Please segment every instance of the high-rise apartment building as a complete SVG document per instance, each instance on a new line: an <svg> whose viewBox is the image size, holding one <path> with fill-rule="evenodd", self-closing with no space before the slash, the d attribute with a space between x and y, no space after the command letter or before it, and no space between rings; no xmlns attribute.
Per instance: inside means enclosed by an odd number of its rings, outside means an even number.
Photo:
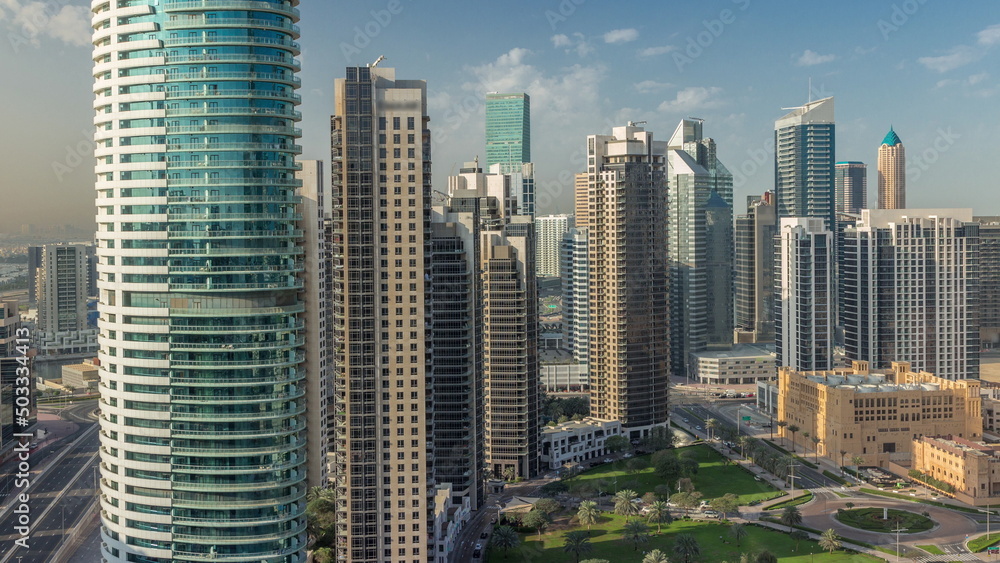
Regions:
<svg viewBox="0 0 1000 563"><path fill-rule="evenodd" d="M667 191L666 168L667 142L653 140L653 134L629 122L625 127L615 127L611 135L589 135L587 141L588 267L591 415L598 419L620 421L628 435L635 439L668 422L669 342L669 267L667 260Z"/></svg>
<svg viewBox="0 0 1000 563"><path fill-rule="evenodd" d="M775 334L777 366L799 371L828 370L833 368L835 295L833 282L834 262L833 234L827 226L824 217L808 218L784 218L780 220L780 236L779 254L775 261L776 296L775 317Z"/></svg>
<svg viewBox="0 0 1000 563"><path fill-rule="evenodd" d="M589 322L588 277L589 273L588 260L588 238L586 229L572 228L564 235L561 246L562 297L562 324L565 346L572 355L575 362L579 364L587 364L589 349Z"/></svg>
<svg viewBox="0 0 1000 563"><path fill-rule="evenodd" d="M32 391L33 385L18 384L18 368L25 366L17 360L24 357L17 349L19 338L25 338L17 332L22 326L19 310L19 304L16 300L0 301L0 459L5 459L21 439L13 435L27 430L36 420L35 398ZM24 397L15 388L29 388L28 425L18 425L18 406L16 402L19 396ZM28 357L27 362L34 361ZM29 335L29 346L32 346ZM20 344L25 345L23 340Z"/></svg>
<svg viewBox="0 0 1000 563"><path fill-rule="evenodd" d="M989 267L993 264L1000 264L1000 216L977 216L972 219L979 224L979 279L978 302L981 344L985 348L995 348L1000 345L1000 268Z"/></svg>
<svg viewBox="0 0 1000 563"><path fill-rule="evenodd" d="M836 213L856 214L867 207L867 166L864 162L850 161L836 162L835 169Z"/></svg>
<svg viewBox="0 0 1000 563"><path fill-rule="evenodd" d="M683 119L668 142L667 163L668 207L668 256L670 267L671 373L688 374L693 353L713 348L730 347L733 342L733 318L732 269L733 242L732 219L733 176L717 158L715 140L703 137L703 121L696 119Z"/></svg>
<svg viewBox="0 0 1000 563"><path fill-rule="evenodd" d="M50 244L42 247L41 259L35 275L36 289L35 293L38 313L36 347L41 354L70 354L92 352L97 348L97 330L87 327L87 302L89 283L89 271L88 246L81 244Z"/></svg>
<svg viewBox="0 0 1000 563"><path fill-rule="evenodd" d="M432 349L429 300L432 275L429 262L431 219L430 137L424 80L396 80L395 69L383 67L347 67L346 77L335 80L335 114L332 120L333 277L330 281L333 297L335 425L334 456L338 508L337 519L338 558L360 563L425 561L436 549L428 533L434 523L432 412Z"/></svg>
<svg viewBox="0 0 1000 563"><path fill-rule="evenodd" d="M108 562L191 562L195 561L299 563L306 560L306 407L302 343L302 261L296 191L298 120L298 1L265 1L252 3L93 0L93 16L99 281L102 558Z"/></svg>
<svg viewBox="0 0 1000 563"><path fill-rule="evenodd" d="M863 210L858 225L845 231L844 258L841 274L844 306L841 317L844 328L847 359L868 361L875 368L887 368L892 361L905 361L917 370L928 371L944 379L977 379L979 375L980 334L979 321L979 224L973 222L971 209L907 209L903 210Z"/></svg>
<svg viewBox="0 0 1000 563"><path fill-rule="evenodd" d="M878 151L878 209L906 209L906 175L905 148L895 131L891 128L883 140Z"/></svg>
<svg viewBox="0 0 1000 563"><path fill-rule="evenodd" d="M734 231L734 305L735 341L743 343L769 342L774 340L775 272L776 240L778 226L772 192L767 192L762 196L747 196L747 213L736 217Z"/></svg>
<svg viewBox="0 0 1000 563"><path fill-rule="evenodd" d="M27 251L28 287L28 304L36 304L37 275L37 271L41 263L42 258L43 246L28 246Z"/></svg>
<svg viewBox="0 0 1000 563"><path fill-rule="evenodd" d="M834 187L835 143L834 98L830 97L810 102L793 110L775 122L775 194L778 217L818 217L825 220L827 228L833 230L835 222L835 191Z"/></svg>
<svg viewBox="0 0 1000 563"><path fill-rule="evenodd" d="M560 256L560 247L564 234L574 227L574 216L562 214L535 217L536 245L536 272L539 277L561 277Z"/></svg>
<svg viewBox="0 0 1000 563"><path fill-rule="evenodd" d="M530 96L525 93L487 93L486 98L486 168L490 169L495 163L531 163L530 108Z"/></svg>
<svg viewBox="0 0 1000 563"><path fill-rule="evenodd" d="M587 229L590 215L587 185L588 185L588 173L578 173L574 175L574 227L580 229Z"/></svg>

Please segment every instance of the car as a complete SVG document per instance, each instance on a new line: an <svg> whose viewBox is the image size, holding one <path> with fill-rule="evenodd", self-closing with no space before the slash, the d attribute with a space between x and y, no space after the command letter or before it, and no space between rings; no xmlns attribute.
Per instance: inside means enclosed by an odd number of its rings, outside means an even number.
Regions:
<svg viewBox="0 0 1000 563"><path fill-rule="evenodd" d="M703 430L703 429L701 425L697 425L695 428L697 429L695 430Z"/></svg>
<svg viewBox="0 0 1000 563"><path fill-rule="evenodd" d="M474 550L478 550L477 551L482 549L482 544L480 543L476 543L474 547Z"/></svg>
<svg viewBox="0 0 1000 563"><path fill-rule="evenodd" d="M704 516L709 517L716 518L720 516L719 512L718 512L714 510L706 510L703 512Z"/></svg>
<svg viewBox="0 0 1000 563"><path fill-rule="evenodd" d="M484 539L488 538L488 534L489 535L487 531L483 531L480 536L480 539Z"/></svg>
<svg viewBox="0 0 1000 563"><path fill-rule="evenodd" d="M612 463L614 460L610 458L606 458L602 461L605 463Z"/></svg>
<svg viewBox="0 0 1000 563"><path fill-rule="evenodd" d="M625 453L622 457L626 459L633 457L633 454L629 453Z"/></svg>
<svg viewBox="0 0 1000 563"><path fill-rule="evenodd" d="M481 551L479 550L475 550L472 555L474 559L475 558L479 558L481 555Z"/></svg>
<svg viewBox="0 0 1000 563"><path fill-rule="evenodd" d="M497 518L495 517L493 517L490 522L490 524L496 524L497 522Z"/></svg>

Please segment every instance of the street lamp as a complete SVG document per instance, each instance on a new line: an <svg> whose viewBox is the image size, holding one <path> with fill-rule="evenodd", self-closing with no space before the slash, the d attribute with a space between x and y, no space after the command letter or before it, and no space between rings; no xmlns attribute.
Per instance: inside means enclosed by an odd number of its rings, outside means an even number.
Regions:
<svg viewBox="0 0 1000 563"><path fill-rule="evenodd" d="M896 534L896 555L897 563L900 559L900 545L899 547L900 540L899 536L900 532L905 530L905 528L902 528L900 524L897 523L896 528L893 530Z"/></svg>

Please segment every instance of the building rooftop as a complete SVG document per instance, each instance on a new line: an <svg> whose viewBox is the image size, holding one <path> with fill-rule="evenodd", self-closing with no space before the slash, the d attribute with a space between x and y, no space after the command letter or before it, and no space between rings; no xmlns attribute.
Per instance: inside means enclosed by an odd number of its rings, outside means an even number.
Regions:
<svg viewBox="0 0 1000 563"><path fill-rule="evenodd" d="M729 349L710 351L702 351L691 354L699 359L716 359L765 357L765 359L774 359L776 355L775 349L773 344L756 344L738 344Z"/></svg>
<svg viewBox="0 0 1000 563"><path fill-rule="evenodd" d="M938 446L952 449L965 453L970 453L974 455L993 457L1000 457L1000 445L975 442L959 437L955 437L951 435L943 436L923 436L922 438L926 441L934 443Z"/></svg>
<svg viewBox="0 0 1000 563"><path fill-rule="evenodd" d="M901 144L901 141L898 136L894 131L891 126L889 131L884 138L882 142L882 145L896 146Z"/></svg>
<svg viewBox="0 0 1000 563"><path fill-rule="evenodd" d="M609 421L601 420L589 417L586 417L579 421L569 421L552 426L545 426L542 430L544 434L550 434L569 431L580 430L589 430L600 429L605 425L613 421Z"/></svg>

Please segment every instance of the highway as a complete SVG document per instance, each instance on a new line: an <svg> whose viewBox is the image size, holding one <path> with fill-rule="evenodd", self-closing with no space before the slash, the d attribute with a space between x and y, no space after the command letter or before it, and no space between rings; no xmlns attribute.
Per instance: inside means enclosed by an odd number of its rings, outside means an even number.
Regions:
<svg viewBox="0 0 1000 563"><path fill-rule="evenodd" d="M27 504L30 531L27 536L27 547L16 545L14 541L22 537L16 530L19 515L13 511L21 504L13 498L6 499L5 508L0 515L0 563L24 561L39 562L52 561L56 551L64 540L64 533L84 514L93 508L99 442L98 425L91 419L86 419L86 413L95 407L92 403L88 405L75 405L62 414L66 418L78 422L81 426L78 431L59 440L59 443L32 454L29 461L34 469L40 466L42 461L62 454L62 450L69 448L55 466L45 469L41 475L33 473L27 493L29 497ZM6 479L13 477L11 467L6 464L1 469ZM10 490L9 494L22 494L24 487Z"/></svg>

